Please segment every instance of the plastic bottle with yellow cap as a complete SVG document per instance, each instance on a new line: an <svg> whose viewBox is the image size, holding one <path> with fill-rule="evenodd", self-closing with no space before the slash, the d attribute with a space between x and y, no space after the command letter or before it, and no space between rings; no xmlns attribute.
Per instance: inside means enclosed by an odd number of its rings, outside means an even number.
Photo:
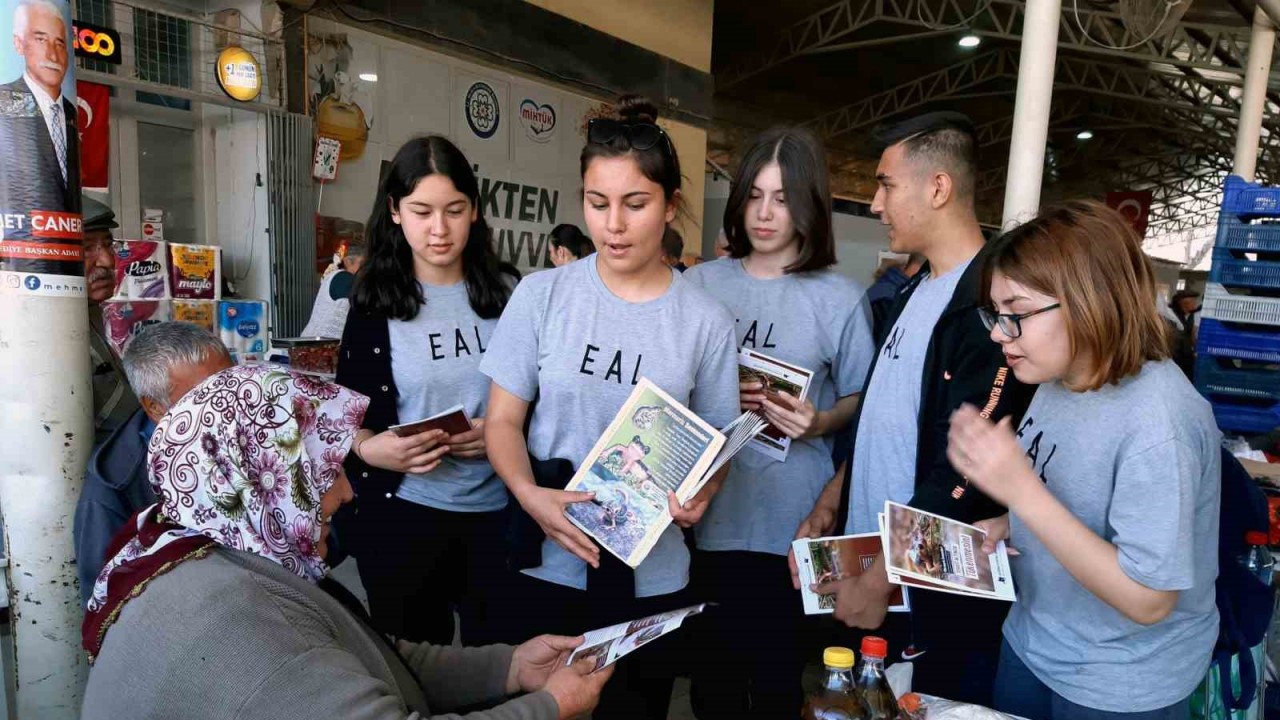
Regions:
<svg viewBox="0 0 1280 720"><path fill-rule="evenodd" d="M801 716L806 720L868 720L868 714L865 706L859 698L854 684L853 669L855 662L855 654L851 649L840 647L828 647L824 652L825 677L821 688L808 696Z"/></svg>

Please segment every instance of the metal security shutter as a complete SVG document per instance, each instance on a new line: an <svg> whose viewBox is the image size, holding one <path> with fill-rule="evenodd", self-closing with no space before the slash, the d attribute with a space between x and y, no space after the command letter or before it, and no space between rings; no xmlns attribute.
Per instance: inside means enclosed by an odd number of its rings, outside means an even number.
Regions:
<svg viewBox="0 0 1280 720"><path fill-rule="evenodd" d="M269 217L268 229L272 267L271 276L272 337L298 336L306 325L319 284L315 269L315 205L311 169L312 123L310 116L297 114L269 113L267 117L267 174Z"/></svg>

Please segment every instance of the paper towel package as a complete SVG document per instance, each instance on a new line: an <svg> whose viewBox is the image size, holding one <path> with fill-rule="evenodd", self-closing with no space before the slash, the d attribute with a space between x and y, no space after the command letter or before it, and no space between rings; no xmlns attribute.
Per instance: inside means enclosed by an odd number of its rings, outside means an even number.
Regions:
<svg viewBox="0 0 1280 720"><path fill-rule="evenodd" d="M168 275L166 268L167 253L165 243L152 241L122 240L115 240L112 247L116 257L114 299L159 299L168 297L167 287Z"/></svg>
<svg viewBox="0 0 1280 720"><path fill-rule="evenodd" d="M169 243L170 274L171 280L170 295L175 298L216 300L221 298L221 248L216 246L192 245Z"/></svg>

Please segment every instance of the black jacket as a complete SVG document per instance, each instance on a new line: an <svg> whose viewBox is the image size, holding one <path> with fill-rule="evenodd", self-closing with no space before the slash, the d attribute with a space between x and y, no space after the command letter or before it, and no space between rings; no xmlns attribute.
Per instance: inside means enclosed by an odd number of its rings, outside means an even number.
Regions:
<svg viewBox="0 0 1280 720"><path fill-rule="evenodd" d="M388 321L387 317L353 309L348 314L340 348L335 380L339 384L369 397L370 402L361 426L378 434L399 423L397 404L398 392L393 378ZM375 519L379 512L395 495L403 479L403 474L367 465L352 451L347 457L344 466L356 496L354 506L348 514L359 513L362 522Z"/></svg>
<svg viewBox="0 0 1280 720"><path fill-rule="evenodd" d="M985 246L965 270L949 303L934 328L926 356L922 378L914 496L909 505L969 524L1003 514L1006 510L968 483L952 468L945 454L951 414L966 402L988 412L993 422L1012 414L1016 425L1027 407L1036 388L1019 383L1006 364L1000 347L992 341L977 312L982 266L988 253ZM893 327L920 282L929 274L927 263L900 292L885 324L886 331ZM838 528L843 528L847 519L852 461L844 473ZM852 453L857 453L856 436L865 402L861 404L850 426ZM868 372L868 384L880 357L878 351ZM885 338L877 337L878 348Z"/></svg>

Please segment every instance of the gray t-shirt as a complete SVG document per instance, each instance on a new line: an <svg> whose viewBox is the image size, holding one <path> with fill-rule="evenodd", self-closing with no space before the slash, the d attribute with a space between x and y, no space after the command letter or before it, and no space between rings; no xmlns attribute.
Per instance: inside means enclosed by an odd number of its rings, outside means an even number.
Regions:
<svg viewBox="0 0 1280 720"><path fill-rule="evenodd" d="M935 326L950 301L971 259L940 276L920 282L880 347L875 369L867 384L854 447L848 533L879 532L877 514L883 512L885 500L906 503L914 496L922 381L925 361Z"/></svg>
<svg viewBox="0 0 1280 720"><path fill-rule="evenodd" d="M541 460L563 458L580 465L642 376L646 377L712 425L721 428L739 415L738 389L733 319L721 304L674 272L670 288L659 298L643 303L628 303L609 291L598 274L595 255L566 266L530 275L518 286L500 320L480 369L499 386L526 401L537 399L530 422L528 442L530 453ZM682 589L688 582L689 555L680 530L672 524L635 572L636 597L662 596ZM587 565L549 539L542 547L543 565L526 572L546 581L585 590Z"/></svg>
<svg viewBox="0 0 1280 720"><path fill-rule="evenodd" d="M814 371L808 396L818 410L829 410L838 399L861 391L874 349L864 289L856 282L830 270L761 279L748 275L740 259L725 258L691 267L683 276L725 304L736 318L736 335L741 346ZM795 531L810 511L834 471L827 437L792 441L785 463L748 448L734 458L726 483L696 530L699 549L714 551L750 551L786 555Z"/></svg>
<svg viewBox="0 0 1280 720"><path fill-rule="evenodd" d="M1169 617L1149 627L1134 623L1081 586L1017 517L1011 513L1011 544L1022 553L1010 562L1019 594L1004 627L1004 639L1041 681L1070 702L1112 712L1141 712L1165 707L1188 697L1205 674L1218 631L1215 591L1220 493L1220 434L1209 406L1172 361L1147 362L1139 374L1088 393L1071 392L1058 383L1040 385L1018 431L1023 448L1049 490L1076 518L1117 548L1121 568L1129 578L1152 589L1178 591L1178 602Z"/></svg>
<svg viewBox="0 0 1280 720"><path fill-rule="evenodd" d="M421 285L427 301L411 321L388 320L393 377L398 391L397 409L400 422L410 422L429 417L460 404L472 419L485 417L487 409L489 378L480 372L480 363L498 321L480 319L470 306L465 281L451 286ZM437 468L423 475L406 474L397 494L400 498L441 510L468 512L496 511L506 506L508 495L506 488L486 458L464 459L446 455Z"/></svg>

